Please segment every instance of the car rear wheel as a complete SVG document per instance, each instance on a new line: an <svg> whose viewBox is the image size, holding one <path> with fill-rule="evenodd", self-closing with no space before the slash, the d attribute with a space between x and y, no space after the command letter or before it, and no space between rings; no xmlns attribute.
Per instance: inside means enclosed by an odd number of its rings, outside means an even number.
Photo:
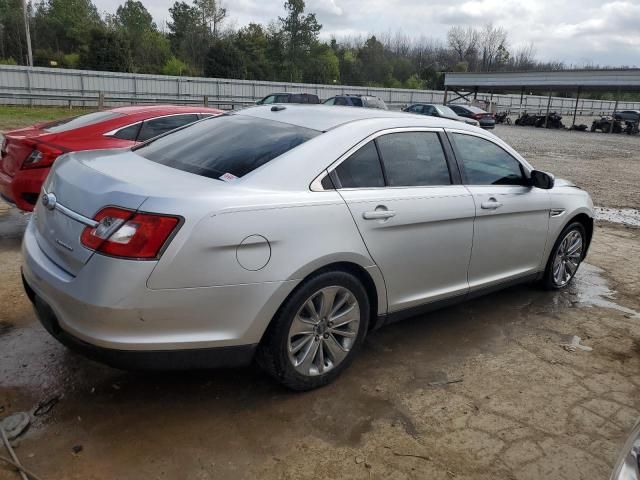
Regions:
<svg viewBox="0 0 640 480"><path fill-rule="evenodd" d="M313 389L331 383L351 362L367 333L369 317L369 303L366 291L358 279L348 272L337 271L322 273L308 280L286 300L267 331L258 351L258 362L263 369L286 387L300 391Z"/></svg>
<svg viewBox="0 0 640 480"><path fill-rule="evenodd" d="M583 258L586 246L586 232L584 226L578 222L574 222L563 229L555 244L548 261L543 280L544 286L550 289L560 289L566 287L574 277Z"/></svg>

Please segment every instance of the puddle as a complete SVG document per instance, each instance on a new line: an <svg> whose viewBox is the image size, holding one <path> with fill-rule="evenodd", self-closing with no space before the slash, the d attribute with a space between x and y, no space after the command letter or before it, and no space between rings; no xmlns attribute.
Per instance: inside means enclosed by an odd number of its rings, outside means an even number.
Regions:
<svg viewBox="0 0 640 480"><path fill-rule="evenodd" d="M597 220L602 220L625 225L640 227L640 210L627 208L625 209L616 208L594 207Z"/></svg>
<svg viewBox="0 0 640 480"><path fill-rule="evenodd" d="M580 269L573 282L570 288L571 295L574 296L579 306L584 306L589 307L593 306L612 309L622 312L634 318L640 318L640 313L634 310L620 305L615 302L615 291L609 288L607 280L601 275L605 270L587 263L582 263Z"/></svg>

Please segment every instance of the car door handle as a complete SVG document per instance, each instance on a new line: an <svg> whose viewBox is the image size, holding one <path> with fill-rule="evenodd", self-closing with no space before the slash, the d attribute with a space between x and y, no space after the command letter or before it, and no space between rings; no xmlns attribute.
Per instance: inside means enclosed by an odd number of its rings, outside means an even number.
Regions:
<svg viewBox="0 0 640 480"><path fill-rule="evenodd" d="M499 203L495 198L491 198L487 201L481 203L481 208L483 209L494 210L499 208L503 205L500 201Z"/></svg>
<svg viewBox="0 0 640 480"><path fill-rule="evenodd" d="M364 212L362 216L365 220L386 219L396 216L396 212L391 210L383 210L381 209L379 210Z"/></svg>

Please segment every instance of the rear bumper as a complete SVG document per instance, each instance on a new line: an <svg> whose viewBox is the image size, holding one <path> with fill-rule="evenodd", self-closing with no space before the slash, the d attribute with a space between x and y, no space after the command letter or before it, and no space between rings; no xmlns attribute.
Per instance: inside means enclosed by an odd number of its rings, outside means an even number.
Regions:
<svg viewBox="0 0 640 480"><path fill-rule="evenodd" d="M38 168L40 169L22 170L18 171L13 177L0 169L0 195L14 204L19 208L26 211L32 211L36 202L43 184L49 172L50 168Z"/></svg>
<svg viewBox="0 0 640 480"><path fill-rule="evenodd" d="M23 282L25 290L34 307L39 320L46 330L57 340L70 349L83 355L88 358L113 367L128 370L182 370L236 367L250 365L254 356L258 344L213 348L205 348L182 350L150 350L140 351L122 350L100 347L79 339L61 328L53 309L41 298L37 295L23 276Z"/></svg>
<svg viewBox="0 0 640 480"><path fill-rule="evenodd" d="M53 335L63 343L92 357L113 365L135 367L151 367L160 359L169 359L181 368L228 366L246 363L280 305L298 282L275 282L209 287L154 290L147 288L146 282L157 263L114 259L96 254L82 267L75 277L62 270L46 256L39 246L34 233L35 225L32 220L26 230L23 239L23 272L25 288L36 306L41 321Z"/></svg>

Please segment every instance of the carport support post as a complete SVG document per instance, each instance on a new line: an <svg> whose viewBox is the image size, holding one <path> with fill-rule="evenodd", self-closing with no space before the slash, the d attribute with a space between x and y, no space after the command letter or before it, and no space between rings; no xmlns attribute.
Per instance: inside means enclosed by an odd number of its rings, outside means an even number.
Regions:
<svg viewBox="0 0 640 480"><path fill-rule="evenodd" d="M445 88L444 93L443 105L447 105L448 89L448 88L445 84Z"/></svg>
<svg viewBox="0 0 640 480"><path fill-rule="evenodd" d="M610 124L610 126L609 133L613 133L613 127L615 120L615 112L616 112L618 108L619 98L619 92L620 94L619 88L616 92L615 102L614 107L612 114L612 120Z"/></svg>
<svg viewBox="0 0 640 480"><path fill-rule="evenodd" d="M520 101L519 108L518 118L520 118L522 115L522 107L524 95L525 89L524 85L521 89Z"/></svg>
<svg viewBox="0 0 640 480"><path fill-rule="evenodd" d="M547 104L545 120L545 128L548 128L548 123L549 113L552 95L552 92L550 91L548 96L548 100Z"/></svg>
<svg viewBox="0 0 640 480"><path fill-rule="evenodd" d="M572 124L572 129L575 125L577 112L579 99L580 99L581 87L578 87L577 92L575 104L573 117Z"/></svg>
<svg viewBox="0 0 640 480"><path fill-rule="evenodd" d="M476 87L478 86L474 87L474 94L473 96L474 100L477 100L478 87Z"/></svg>

